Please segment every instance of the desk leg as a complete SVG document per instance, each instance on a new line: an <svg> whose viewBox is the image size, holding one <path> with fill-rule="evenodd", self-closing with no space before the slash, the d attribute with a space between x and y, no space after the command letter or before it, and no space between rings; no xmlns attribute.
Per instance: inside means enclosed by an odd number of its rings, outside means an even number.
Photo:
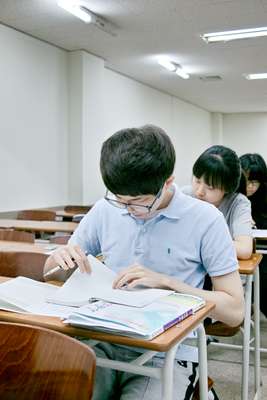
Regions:
<svg viewBox="0 0 267 400"><path fill-rule="evenodd" d="M162 400L172 400L173 398L173 389L174 371L174 367L175 357L178 345L178 344L173 346L170 350L166 352L164 363L164 365L161 370L162 392Z"/></svg>
<svg viewBox="0 0 267 400"><path fill-rule="evenodd" d="M243 347L242 352L243 350L242 381L242 400L248 400L248 389L249 367L249 362L250 340L250 333L251 311L251 303L252 285L252 281L253 275L246 275L245 296L245 313L244 324L243 343Z"/></svg>
<svg viewBox="0 0 267 400"><path fill-rule="evenodd" d="M198 341L198 347L199 369L199 384L200 396L200 400L207 400L208 398L208 382L207 361L207 347L205 330L203 324L200 324L197 329Z"/></svg>
<svg viewBox="0 0 267 400"><path fill-rule="evenodd" d="M260 389L260 306L259 302L260 304L259 296L260 298L259 277L259 267L257 267L254 274L254 336L255 340L254 347L254 375L255 389L255 393L257 393Z"/></svg>

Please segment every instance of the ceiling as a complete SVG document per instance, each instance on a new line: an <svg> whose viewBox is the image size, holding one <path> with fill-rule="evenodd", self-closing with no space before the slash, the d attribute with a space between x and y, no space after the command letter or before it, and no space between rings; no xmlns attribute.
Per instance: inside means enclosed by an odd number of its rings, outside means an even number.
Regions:
<svg viewBox="0 0 267 400"><path fill-rule="evenodd" d="M57 6L56 0L0 0L0 22L6 25L67 50L83 49L104 59L106 67L153 87L211 111L228 113L235 112L267 112L267 80L247 81L241 74L267 72L267 37L234 41L226 44L207 44L200 38L200 34L210 32L267 26L267 0L84 0L90 10L109 21L115 25L116 36L111 35L90 24L86 24ZM165 55L184 67L191 75L190 79L184 80L162 68L156 61L159 55ZM219 75L222 79L218 81L202 81L199 76Z"/></svg>

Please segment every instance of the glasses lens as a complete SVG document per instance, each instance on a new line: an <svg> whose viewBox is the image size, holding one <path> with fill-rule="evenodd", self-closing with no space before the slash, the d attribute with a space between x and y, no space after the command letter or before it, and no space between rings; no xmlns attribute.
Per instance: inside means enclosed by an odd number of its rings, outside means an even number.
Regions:
<svg viewBox="0 0 267 400"><path fill-rule="evenodd" d="M150 211L148 206L142 205L135 205L129 204L129 206L127 208L135 212L140 213L138 212L143 213L148 213Z"/></svg>
<svg viewBox="0 0 267 400"><path fill-rule="evenodd" d="M106 198L105 199L113 206L119 208L126 208L126 205L122 203L112 199Z"/></svg>

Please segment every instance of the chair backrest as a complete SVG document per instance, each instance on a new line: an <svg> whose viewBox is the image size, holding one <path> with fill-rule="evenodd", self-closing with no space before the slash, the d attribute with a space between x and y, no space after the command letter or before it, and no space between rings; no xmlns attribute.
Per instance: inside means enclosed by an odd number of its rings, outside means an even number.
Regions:
<svg viewBox="0 0 267 400"><path fill-rule="evenodd" d="M8 323L1 322L0 325L0 398L4 400L45 400L49 399L62 400L90 400L92 396L96 362L94 352L87 346L79 341L57 332L36 326Z"/></svg>
<svg viewBox="0 0 267 400"><path fill-rule="evenodd" d="M72 212L76 214L86 214L92 207L92 205L85 206L81 205L68 205L64 207L64 211L72 213Z"/></svg>
<svg viewBox="0 0 267 400"><path fill-rule="evenodd" d="M56 218L56 212L51 210L21 210L23 211L19 211L17 215L17 219L22 220L28 220L47 221L54 221Z"/></svg>
<svg viewBox="0 0 267 400"><path fill-rule="evenodd" d="M0 240L13 241L26 242L30 243L34 243L35 238L34 234L30 233L31 232L18 231L10 229L0 229Z"/></svg>
<svg viewBox="0 0 267 400"><path fill-rule="evenodd" d="M4 251L0 253L0 276L15 277L19 276L23 276L39 281L43 281L43 267L48 255L40 253L20 252L12 251L8 252Z"/></svg>
<svg viewBox="0 0 267 400"><path fill-rule="evenodd" d="M51 242L49 243L62 244L67 244L69 239L70 239L71 235L63 235L59 236L60 235L56 236L51 236L49 240Z"/></svg>

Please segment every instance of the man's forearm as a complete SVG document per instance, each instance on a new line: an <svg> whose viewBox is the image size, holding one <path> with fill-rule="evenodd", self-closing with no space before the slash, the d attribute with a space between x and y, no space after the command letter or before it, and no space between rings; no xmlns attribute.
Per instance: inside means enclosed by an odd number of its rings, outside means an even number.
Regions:
<svg viewBox="0 0 267 400"><path fill-rule="evenodd" d="M243 321L244 313L244 305L243 301L239 301L227 293L222 291L211 291L195 288L183 282L179 281L174 278L170 277L166 277L164 284L164 287L171 289L180 293L195 295L203 298L205 301L215 303L216 307L212 312L210 316L215 319L223 322L231 326L237 326Z"/></svg>

